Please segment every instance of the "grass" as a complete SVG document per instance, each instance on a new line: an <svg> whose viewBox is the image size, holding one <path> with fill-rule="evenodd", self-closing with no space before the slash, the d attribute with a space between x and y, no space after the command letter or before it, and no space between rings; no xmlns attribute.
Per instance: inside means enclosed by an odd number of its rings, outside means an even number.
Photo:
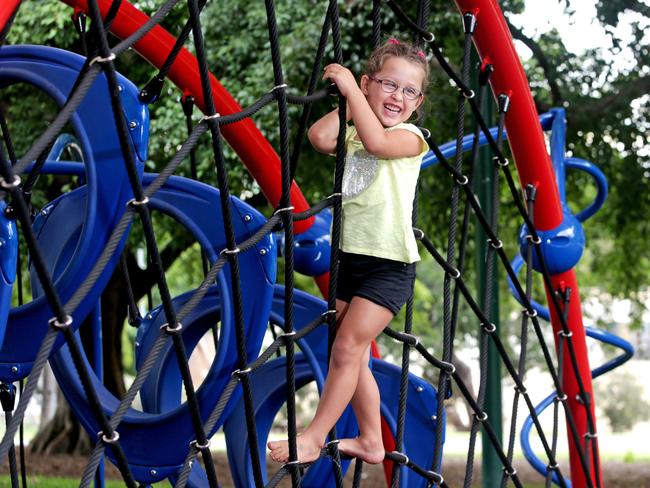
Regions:
<svg viewBox="0 0 650 488"><path fill-rule="evenodd" d="M38 475L34 475L28 477L28 486L38 488L69 488L73 486L78 486L80 480L76 478L48 477ZM117 480L107 480L105 483L106 488L124 488L124 482ZM0 477L0 488L11 488L11 478L5 475Z"/></svg>

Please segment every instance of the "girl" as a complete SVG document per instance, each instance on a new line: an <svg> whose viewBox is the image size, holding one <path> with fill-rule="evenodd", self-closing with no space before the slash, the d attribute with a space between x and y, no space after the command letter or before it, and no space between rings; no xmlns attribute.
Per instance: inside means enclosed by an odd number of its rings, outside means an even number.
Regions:
<svg viewBox="0 0 650 488"><path fill-rule="evenodd" d="M343 182L343 209L337 297L336 303L338 330L331 353L328 375L314 419L297 439L298 461L304 463L316 460L330 431L350 401L358 421L360 435L353 439L340 439L339 451L373 464L381 462L385 455L381 434L379 389L369 368L370 344L398 312L411 294L415 275L414 262L420 260L412 228L412 206L421 160L429 148L418 128L406 122L422 104L428 75L428 64L422 51L393 39L371 53L359 85L350 71L337 63L325 67L323 78L333 81L347 101L348 119L354 123L346 131L346 160ZM334 154L339 129L338 108L318 120L309 130L308 137L315 149L326 154ZM289 460L288 441L268 442L271 459L284 463Z"/></svg>

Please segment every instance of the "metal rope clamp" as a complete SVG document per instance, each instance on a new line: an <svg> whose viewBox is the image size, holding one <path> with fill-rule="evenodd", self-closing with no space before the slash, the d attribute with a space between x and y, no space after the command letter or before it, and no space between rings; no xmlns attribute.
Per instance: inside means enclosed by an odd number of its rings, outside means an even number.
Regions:
<svg viewBox="0 0 650 488"><path fill-rule="evenodd" d="M289 86L285 83L273 87L270 92L271 93L279 93L281 89L282 90L287 90L285 89Z"/></svg>
<svg viewBox="0 0 650 488"><path fill-rule="evenodd" d="M331 194L325 199L328 200L332 200L332 201L336 199L336 198L340 198L342 197L342 193L340 192L336 192Z"/></svg>
<svg viewBox="0 0 650 488"><path fill-rule="evenodd" d="M428 32L426 36L421 36L422 40L425 42L431 43L434 42L435 38L434 34L432 32Z"/></svg>
<svg viewBox="0 0 650 488"><path fill-rule="evenodd" d="M211 439L207 439L205 444L199 444L197 439L193 440L189 443L190 447L194 449L198 452L199 451L209 450L209 449L211 445Z"/></svg>
<svg viewBox="0 0 650 488"><path fill-rule="evenodd" d="M62 330L71 327L69 326L73 323L73 319L71 315L66 315L63 322L60 322L57 317L54 317L48 320L48 324L54 328Z"/></svg>
<svg viewBox="0 0 650 488"><path fill-rule="evenodd" d="M274 209L273 215L276 215L282 212L293 211L295 207L293 206L289 206L287 207L279 208L275 210Z"/></svg>
<svg viewBox="0 0 650 488"><path fill-rule="evenodd" d="M475 418L478 422L483 423L488 420L488 416L487 412L482 412L482 415L480 415L476 413L474 415Z"/></svg>
<svg viewBox="0 0 650 488"><path fill-rule="evenodd" d="M532 313L529 309L525 308L522 311L523 314L530 318L533 318L538 316L538 314L536 310L534 309L532 309Z"/></svg>
<svg viewBox="0 0 650 488"><path fill-rule="evenodd" d="M442 361L440 361L441 367L447 374L451 375L455 374L456 370L456 368L454 364L450 362Z"/></svg>
<svg viewBox="0 0 650 488"><path fill-rule="evenodd" d="M16 188L20 186L21 182L21 178L17 175L13 175L13 179L12 182L8 183L3 177L0 177L0 186L4 189L9 191Z"/></svg>
<svg viewBox="0 0 650 488"><path fill-rule="evenodd" d="M396 451L392 451L391 454L399 458L396 462L401 465L406 465L410 463L410 461L407 455L403 453Z"/></svg>
<svg viewBox="0 0 650 488"><path fill-rule="evenodd" d="M115 53L111 53L106 57L97 56L90 61L89 66L91 66L96 63L106 63L114 60L116 57Z"/></svg>
<svg viewBox="0 0 650 488"><path fill-rule="evenodd" d="M460 270L452 267L450 271L447 271L447 275L448 273L452 279L456 280L460 278L461 274Z"/></svg>
<svg viewBox="0 0 650 488"><path fill-rule="evenodd" d="M472 99L475 97L475 93L474 90L471 90L467 91L463 88L462 87L458 87L458 89L464 97L468 100Z"/></svg>
<svg viewBox="0 0 650 488"><path fill-rule="evenodd" d="M494 162L499 166L503 168L507 167L509 164L509 162L508 158L496 156L494 156L493 159Z"/></svg>
<svg viewBox="0 0 650 488"><path fill-rule="evenodd" d="M340 439L335 439L326 443L325 446L326 449L329 450L340 443Z"/></svg>
<svg viewBox="0 0 650 488"><path fill-rule="evenodd" d="M224 254L231 255L235 255L241 252L241 249L237 247L236 248L231 250L232 249L225 248L219 252L220 255Z"/></svg>
<svg viewBox="0 0 650 488"><path fill-rule="evenodd" d="M112 436L110 438L105 435L102 430L97 433L98 438L105 444L114 444L118 441L120 437L118 431L114 429Z"/></svg>
<svg viewBox="0 0 650 488"><path fill-rule="evenodd" d="M297 332L294 330L291 331L286 333L279 334L278 339L282 339L284 341L285 347L291 339L292 341Z"/></svg>
<svg viewBox="0 0 650 488"><path fill-rule="evenodd" d="M412 228L416 240L422 240L425 236L425 235L424 231L418 228L413 227L413 230Z"/></svg>
<svg viewBox="0 0 650 488"><path fill-rule="evenodd" d="M499 239L497 239L496 244L493 239L488 239L488 241L492 248L497 249L501 249L503 246L503 242Z"/></svg>
<svg viewBox="0 0 650 488"><path fill-rule="evenodd" d="M434 471L428 470L430 471L426 471L426 477L428 478L435 483L439 484L440 486L444 482L444 478L441 474Z"/></svg>
<svg viewBox="0 0 650 488"><path fill-rule="evenodd" d="M252 372L252 369L249 367L242 370L238 369L234 370L231 374L232 377L235 377L240 380L242 376L248 374Z"/></svg>
<svg viewBox="0 0 650 488"><path fill-rule="evenodd" d="M419 339L418 337L414 335L409 333L404 332L399 334L402 341L412 347L417 347L420 343Z"/></svg>
<svg viewBox="0 0 650 488"><path fill-rule="evenodd" d="M491 334L495 332L496 330L496 325L493 323L488 324L490 325L483 323L481 323L481 326L483 329L487 334Z"/></svg>
<svg viewBox="0 0 650 488"><path fill-rule="evenodd" d="M541 244L542 240L540 236L538 235L535 240L535 238L530 234L526 234L525 238L534 244L537 245Z"/></svg>
<svg viewBox="0 0 650 488"><path fill-rule="evenodd" d="M200 123L206 121L217 119L221 117L220 113L216 112L216 113L210 115L206 115L201 118Z"/></svg>
<svg viewBox="0 0 650 488"><path fill-rule="evenodd" d="M145 195L142 200L136 200L135 198L131 199L127 202L127 206L134 208L136 208L144 206L148 204L150 200L149 201L149 197Z"/></svg>
<svg viewBox="0 0 650 488"><path fill-rule="evenodd" d="M174 327L170 327L169 323L166 323L160 326L160 330L162 330L166 333L170 335L179 333L183 328L183 326L181 322L176 322L176 324Z"/></svg>

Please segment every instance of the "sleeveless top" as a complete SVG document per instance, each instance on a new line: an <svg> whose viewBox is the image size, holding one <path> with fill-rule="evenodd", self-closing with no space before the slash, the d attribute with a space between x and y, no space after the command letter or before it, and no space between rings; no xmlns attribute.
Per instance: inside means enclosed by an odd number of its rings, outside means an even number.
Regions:
<svg viewBox="0 0 650 488"><path fill-rule="evenodd" d="M386 131L399 129L411 131L422 140L422 151L417 156L391 159L381 159L367 152L361 141L356 140L357 132L353 126L348 127L346 133L346 159L343 180L341 243L341 249L347 253L361 254L408 263L416 262L420 259L412 227L412 207L422 158L428 152L429 148L420 130L414 124L400 123Z"/></svg>

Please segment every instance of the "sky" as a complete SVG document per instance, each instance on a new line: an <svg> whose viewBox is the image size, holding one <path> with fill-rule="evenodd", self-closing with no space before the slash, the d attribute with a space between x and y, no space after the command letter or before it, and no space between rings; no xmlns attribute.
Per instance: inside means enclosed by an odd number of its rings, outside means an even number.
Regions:
<svg viewBox="0 0 650 488"><path fill-rule="evenodd" d="M558 0L526 0L526 8L524 14L512 17L513 21L524 28L526 34L531 35L536 32L545 32L550 30L554 27L558 29L566 46L570 51L578 53L583 51L587 48L596 45L607 47L611 45L606 38L604 29L599 25L596 19L595 0L571 0L572 7L577 13L571 17L566 14L563 7Z"/></svg>
<svg viewBox="0 0 650 488"><path fill-rule="evenodd" d="M576 13L570 17L564 10L564 3L557 0L526 0L526 8L523 14L511 17L512 22L516 25L522 27L526 35L533 35L537 32L545 32L551 30L554 26L559 32L565 45L569 51L579 54L590 48L598 47L608 49L612 47L611 41L603 28L596 19L596 0L571 0L571 7ZM641 20L647 25L649 20L637 15L626 14L621 16L619 24L616 29L616 35L624 39L632 37L630 23L634 20ZM609 58L619 69L623 69L634 61L631 51L620 53L605 53L605 59ZM520 43L516 43L516 47L521 57L525 59L530 58L530 51Z"/></svg>

